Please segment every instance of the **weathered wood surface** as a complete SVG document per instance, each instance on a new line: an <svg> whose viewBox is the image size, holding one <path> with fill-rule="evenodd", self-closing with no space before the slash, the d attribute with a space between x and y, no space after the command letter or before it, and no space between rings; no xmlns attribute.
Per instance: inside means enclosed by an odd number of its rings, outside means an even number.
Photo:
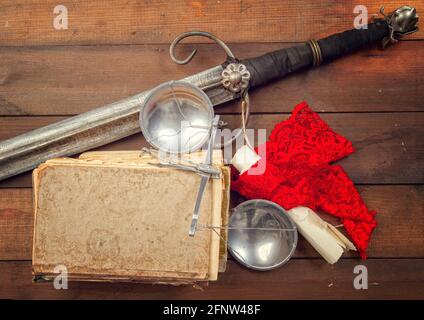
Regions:
<svg viewBox="0 0 424 320"><path fill-rule="evenodd" d="M189 287L169 287L132 284L71 283L70 290L55 291L50 284L31 284L31 261L33 215L30 173L0 182L0 298L32 298L63 299L75 298L226 299L424 299L424 293L424 111L424 33L420 31L402 42L383 51L374 46L324 66L298 74L251 92L253 114L249 128L265 128L269 134L274 125L287 117L295 104L305 100L325 119L334 130L352 140L357 152L340 162L354 181L368 206L378 212L378 227L374 232L368 254L372 258L363 263L350 253L334 266L327 265L302 238L294 259L280 269L267 273L251 272L230 260L228 271L202 291ZM366 5L370 14L377 12L380 4L372 0L356 1L309 0L305 1L272 0L268 1L155 1L81 0L60 2L69 9L69 30L56 31L53 27L53 8L59 3L52 1L1 0L0 5L0 141L71 115L77 114L142 91L168 80L181 78L222 62L224 55L215 44L187 44L178 49L178 54L185 55L196 45L199 49L198 56L187 66L176 66L168 57L168 44L178 33L192 29L201 29L212 32L226 41L240 58L251 57L299 42L352 28L354 5ZM367 264L369 272L369 289L360 291L353 289L353 267L359 264ZM100 148L102 150L137 149L147 144L139 134ZM389 11L405 4L416 6L420 15L424 12L424 2L419 0L406 1L388 0L383 3ZM216 109L230 123L236 121L239 104L230 103ZM232 206L243 200L239 195L232 194ZM326 215L322 216L335 224L338 220ZM204 42L201 37L193 42Z"/></svg>
<svg viewBox="0 0 424 320"><path fill-rule="evenodd" d="M163 82L182 78L223 62L225 58L221 49L213 44L196 45L199 50L198 56L186 66L175 65L168 56L168 45L102 46L71 46L23 48L12 48L0 47L0 115L74 115L127 97L151 88ZM327 65L292 76L251 92L252 112L261 113L290 112L294 104L306 99L317 111L334 112L357 112L374 111L383 112L424 111L424 41L405 41L383 50L377 46L363 50ZM292 45L286 43L250 44L230 44L236 55L244 59ZM218 110L223 113L239 112L239 103L229 103ZM195 45L184 45L179 52L182 56L186 56Z"/></svg>
<svg viewBox="0 0 424 320"><path fill-rule="evenodd" d="M424 271L424 259L371 259L365 262L361 262L354 260L342 260L336 266L332 266L320 259L293 259L284 267L268 272L257 272L245 269L233 261L229 262L227 271L221 275L219 280L210 284L202 290L191 286L179 287L141 284L103 283L69 283L69 290L54 290L52 283L31 283L31 263L24 261L16 262L0 262L0 298L43 299L342 299L416 299L424 296ZM354 267L359 264L367 265L369 280L368 290L356 290L353 286L353 281L356 275L353 271Z"/></svg>
<svg viewBox="0 0 424 320"><path fill-rule="evenodd" d="M406 258L424 257L424 248L422 239L424 232L424 186L360 186L359 191L369 207L378 211L377 220L379 224L373 235L368 254L370 258L389 258L393 257ZM31 260L33 224L32 189L28 188L18 188L14 189L0 189L0 260ZM294 257L311 258L318 258L317 252L301 237ZM336 224L340 223L338 219L322 213L323 218ZM243 199L235 194L232 194L232 206L236 205ZM346 254L345 257L357 257L356 253Z"/></svg>
<svg viewBox="0 0 424 320"><path fill-rule="evenodd" d="M0 5L0 44L8 46L62 44L70 45L93 44L125 44L170 43L177 34L192 29L211 31L227 42L250 42L303 41L313 38L318 38L353 28L353 22L356 15L353 11L356 5L363 5L367 7L369 15L377 13L382 3L370 0L339 1L325 0L309 0L305 1L275 0L262 1L250 0L237 1L193 0L164 1L134 0L125 1L115 0L79 0L75 1L66 0L59 3L55 0L36 1L14 0L3 0ZM69 22L67 30L57 30L53 29L54 8L59 4L64 5L68 8ZM406 4L404 0L385 0L384 4L388 12ZM424 12L424 3L419 0L408 0L408 4L416 7L419 12ZM423 35L419 33L411 37L417 39L422 39Z"/></svg>
<svg viewBox="0 0 424 320"><path fill-rule="evenodd" d="M419 112L403 113L325 113L321 115L335 131L342 134L352 141L356 149L355 153L340 161L343 166L355 183L366 184L424 183L424 140L419 137L424 136L424 119ZM0 140L8 138L41 126L63 119L62 117L1 117L0 122ZM266 115L251 115L248 127L266 129L269 135L276 123L288 118L287 114L281 115L264 114ZM140 133L114 143L98 148L102 150L113 150L138 149L148 145ZM0 186L7 187L31 187L30 174L25 174L20 176L0 182ZM226 115L222 118L229 123L231 127L235 128L239 120L239 115Z"/></svg>

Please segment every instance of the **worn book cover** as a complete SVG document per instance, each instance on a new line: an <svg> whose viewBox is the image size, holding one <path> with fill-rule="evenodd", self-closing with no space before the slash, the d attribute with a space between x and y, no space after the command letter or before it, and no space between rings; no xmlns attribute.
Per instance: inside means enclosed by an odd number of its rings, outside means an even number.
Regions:
<svg viewBox="0 0 424 320"><path fill-rule="evenodd" d="M223 166L221 150L214 153L214 165L223 169L222 179L210 179L202 201L198 232L191 238L188 233L201 176L196 173L165 167L157 167L155 158L137 151L123 152L91 152L81 155L80 159L64 158L50 160L38 167L33 173L35 219L34 226L33 271L35 277L52 278L56 266L63 265L68 271L70 280L145 281L172 283L187 283L217 279L219 269L225 268L226 253L225 242L226 234L220 228L212 230L201 226L220 226L226 223L228 212L228 196L229 184L228 169ZM191 161L203 161L204 153L200 152L189 156Z"/></svg>

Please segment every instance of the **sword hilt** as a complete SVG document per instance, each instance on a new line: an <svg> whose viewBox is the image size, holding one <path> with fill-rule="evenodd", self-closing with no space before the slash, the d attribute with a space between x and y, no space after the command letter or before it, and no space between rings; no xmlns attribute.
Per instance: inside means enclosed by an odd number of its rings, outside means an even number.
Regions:
<svg viewBox="0 0 424 320"><path fill-rule="evenodd" d="M383 42L383 47L389 43L394 43L401 36L418 31L417 25L418 19L415 8L407 6L403 6L386 16L381 9L383 18L368 24L367 29L354 29L335 34L317 41L311 40L305 43L289 48L282 49L254 58L243 60L242 62L247 68L251 76L249 85L252 87L260 86L278 78L284 77L291 73L313 66L317 66L323 63L328 62L362 48L377 42Z"/></svg>

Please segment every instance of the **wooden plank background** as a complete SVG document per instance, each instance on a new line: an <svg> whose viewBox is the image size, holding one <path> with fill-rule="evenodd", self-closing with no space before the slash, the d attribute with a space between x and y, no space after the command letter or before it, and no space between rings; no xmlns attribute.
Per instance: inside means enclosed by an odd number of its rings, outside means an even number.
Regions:
<svg viewBox="0 0 424 320"><path fill-rule="evenodd" d="M381 3L369 0L342 1L322 0L293 1L289 0L275 0L259 1L253 0L231 1L213 1L191 0L168 1L130 0L126 1L114 0L67 0L58 2L54 0L33 1L21 0L3 0L0 9L0 18L3 22L0 26L1 37L0 44L12 46L33 45L127 44L170 43L177 34L193 29L207 30L218 35L226 42L248 43L255 42L283 42L304 41L312 38L318 38L353 27L353 8L357 5L365 5L370 15L378 13ZM63 32L52 32L52 10L58 4L65 5L69 11L70 28ZM405 4L402 0L385 0L384 4L389 12ZM419 0L409 0L408 4L416 7L418 12L424 12L424 3ZM422 39L422 34L415 34L412 39Z"/></svg>
<svg viewBox="0 0 424 320"><path fill-rule="evenodd" d="M295 256L287 265L275 271L263 273L249 271L231 260L227 271L219 280L200 290L192 287L169 287L133 284L72 283L69 290L55 291L51 284L31 284L31 261L33 218L31 181L28 173L0 182L0 298L45 298L49 299L108 298L188 299L192 298L247 299L363 299L424 299L424 37L421 31L384 51L376 45L324 66L297 74L252 92L252 115L249 128L265 128L269 134L275 124L287 118L294 105L305 100L338 132L351 140L357 151L339 162L356 184L367 205L378 212L378 226L372 238L367 262L360 261L355 254L348 254L336 265L330 266L321 259L305 240L300 240ZM366 5L370 14L377 12L380 4L372 0L354 1L290 1L286 0L254 1L159 1L77 0L60 2L69 10L69 30L53 30L53 8L59 3L51 1L0 0L0 141L30 130L139 92L171 79L178 79L222 62L224 55L217 46L199 38L179 47L179 54L184 55L195 46L199 48L199 55L188 66L177 66L168 58L168 45L178 33L192 29L199 29L213 32L227 42L239 58L247 58L312 38L317 38L352 27L354 5ZM140 133L100 148L101 150L137 149L147 144ZM358 264L368 265L370 289L357 291L353 287L353 267ZM230 123L237 121L238 104L229 103L216 109ZM406 3L388 0L384 2L388 12ZM417 7L418 13L424 12L424 2L416 0L407 3ZM233 206L243 200L239 195L232 194ZM337 220L323 214L326 219L337 224Z"/></svg>
<svg viewBox="0 0 424 320"><path fill-rule="evenodd" d="M212 44L197 45L199 53L190 64L183 66L175 65L168 56L168 45L164 45L96 46L45 46L14 48L3 46L0 55L0 100L1 106L0 115L70 115L77 114L140 92L172 79L179 79L212 66L222 63L225 57L221 49ZM290 112L295 104L306 99L319 112L388 112L421 111L424 107L424 101L418 93L424 91L424 56L419 53L423 46L423 41L403 41L390 49L380 50L377 46L368 48L324 66L276 82L272 85L251 92L252 113L269 113ZM250 43L230 45L236 55L245 58L253 57L266 52L293 45L286 43ZM231 103L220 110L223 113L233 113L239 110L238 104ZM194 45L184 45L177 51L184 57L193 49Z"/></svg>

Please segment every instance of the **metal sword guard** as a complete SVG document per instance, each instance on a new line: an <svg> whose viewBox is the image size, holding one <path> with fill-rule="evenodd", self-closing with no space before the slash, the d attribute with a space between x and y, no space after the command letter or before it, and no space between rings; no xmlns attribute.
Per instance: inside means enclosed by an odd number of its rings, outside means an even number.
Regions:
<svg viewBox="0 0 424 320"><path fill-rule="evenodd" d="M384 7L381 7L380 12L383 16L389 27L390 33L389 37L383 39L383 47L390 43L396 43L399 37L413 33L418 31L417 25L419 17L414 7L406 6L402 6L394 11L388 15L385 15L384 11Z"/></svg>
<svg viewBox="0 0 424 320"><path fill-rule="evenodd" d="M223 48L227 56L228 65L221 73L222 78L221 83L224 87L234 93L237 93L247 89L250 78L250 74L246 66L238 61L228 46L220 39L211 33L203 31L188 31L190 32L185 32L176 37L170 46L169 52L172 60L176 63L181 65L189 63L193 58L197 52L195 48L188 57L182 60L175 57L175 49L179 42L187 37L198 36L206 37L214 41Z"/></svg>
<svg viewBox="0 0 424 320"><path fill-rule="evenodd" d="M248 93L249 83L251 76L247 68L244 64L240 63L228 46L220 39L211 33L203 31L188 31L177 36L170 45L169 51L171 59L176 63L181 65L189 63L194 57L197 52L196 48L184 59L177 59L175 53L175 48L183 39L194 36L199 36L208 38L214 41L223 48L227 56L227 65L222 72L220 81L209 85L209 86L201 89L206 90L217 87L221 85L227 90L233 93L240 94L240 96L243 100L246 106L244 113L244 126L247 124L250 112L250 107ZM243 130L239 130L237 134L235 134L231 140L229 140L219 147L223 147L232 144L235 139L241 134Z"/></svg>
<svg viewBox="0 0 424 320"><path fill-rule="evenodd" d="M185 59L181 60L175 57L175 47L184 39L189 37L198 36L205 37L210 39L214 41L223 48L227 55L227 58L235 59L234 55L230 49L224 42L214 35L208 32L202 31L190 31L179 34L173 41L170 46L169 50L171 58L174 62L181 65L189 63L193 58L197 52L197 49L194 49L189 56Z"/></svg>

